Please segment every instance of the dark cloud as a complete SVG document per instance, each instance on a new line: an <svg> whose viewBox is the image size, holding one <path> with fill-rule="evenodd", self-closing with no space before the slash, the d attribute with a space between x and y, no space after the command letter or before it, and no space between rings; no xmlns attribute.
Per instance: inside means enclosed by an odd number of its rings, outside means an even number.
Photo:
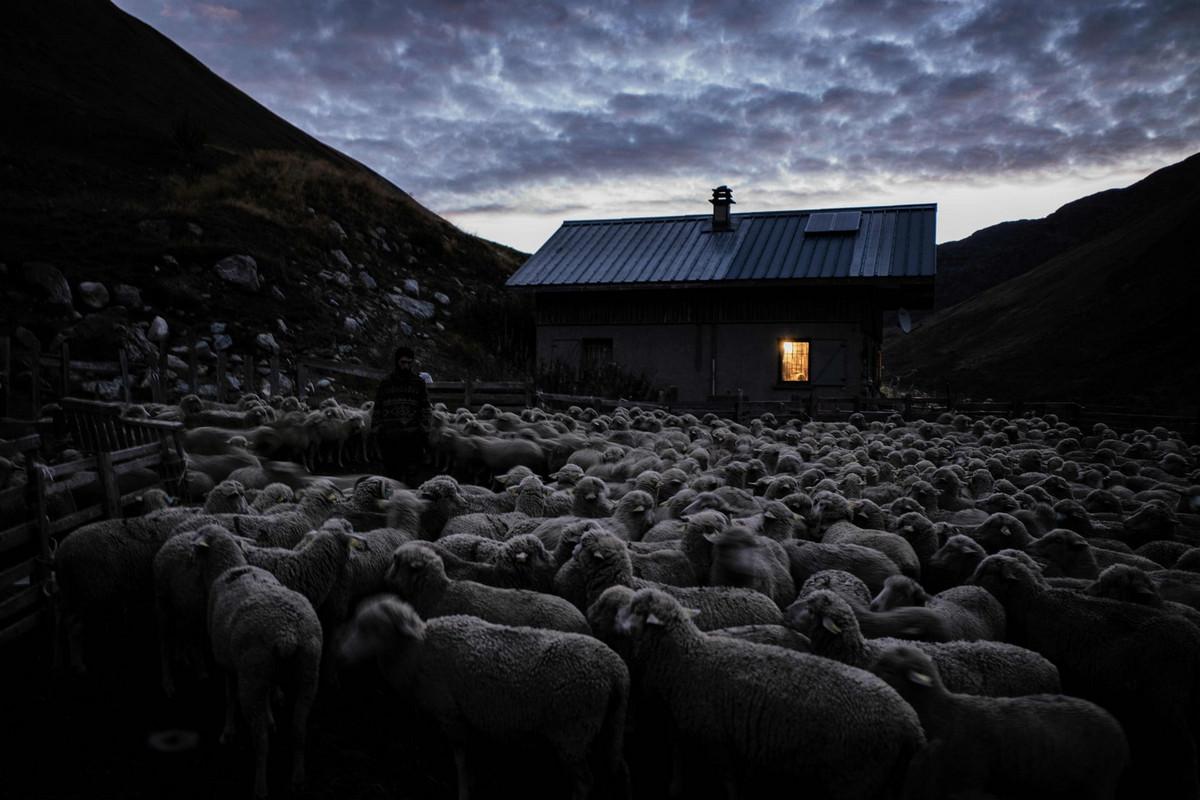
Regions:
<svg viewBox="0 0 1200 800"><path fill-rule="evenodd" d="M1177 160L1200 142L1200 5L1193 0L804 0L613 0L514 3L509 0L298 0L271 4L245 0L116 0L118 6L151 24L272 110L377 170L433 208L498 212L507 207L567 209L562 193L576 197L617 184L651 187L665 200L680 196L682 184L726 182L787 203L816 193L885 186L893 180L977 183L990 177L1065 173L1097 166Z"/></svg>

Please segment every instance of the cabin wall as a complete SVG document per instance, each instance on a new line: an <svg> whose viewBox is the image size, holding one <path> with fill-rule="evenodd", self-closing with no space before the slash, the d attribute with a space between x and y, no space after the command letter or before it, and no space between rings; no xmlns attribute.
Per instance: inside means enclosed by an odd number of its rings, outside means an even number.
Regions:
<svg viewBox="0 0 1200 800"><path fill-rule="evenodd" d="M752 400L787 400L807 398L814 390L826 395L863 392L868 377L875 381L882 311L872 293L840 290L794 290L708 291L577 293L537 298L537 349L539 362L558 361L569 368L584 369L590 360L606 359L632 374L645 374L655 386L673 391L678 402L701 401L709 397L742 395ZM810 341L810 380L801 384L779 382L779 341L785 337Z"/></svg>

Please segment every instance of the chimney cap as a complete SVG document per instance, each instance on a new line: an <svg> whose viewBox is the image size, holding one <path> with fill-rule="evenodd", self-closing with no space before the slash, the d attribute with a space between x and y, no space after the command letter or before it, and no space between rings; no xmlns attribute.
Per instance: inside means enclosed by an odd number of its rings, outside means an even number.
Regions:
<svg viewBox="0 0 1200 800"><path fill-rule="evenodd" d="M713 189L713 196L710 200L714 205L718 203L729 204L733 204L737 202L732 199L732 190L725 184Z"/></svg>

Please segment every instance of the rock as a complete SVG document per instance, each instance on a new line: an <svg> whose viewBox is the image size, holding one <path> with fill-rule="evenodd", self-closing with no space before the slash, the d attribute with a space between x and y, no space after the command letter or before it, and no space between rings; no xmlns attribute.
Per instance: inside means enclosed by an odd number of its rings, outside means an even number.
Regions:
<svg viewBox="0 0 1200 800"><path fill-rule="evenodd" d="M344 228L336 221L330 220L329 227L332 232L341 239L345 239L348 238Z"/></svg>
<svg viewBox="0 0 1200 800"><path fill-rule="evenodd" d="M214 358L215 354L209 342L203 339L199 339L196 343L195 352L198 359L203 359L210 360Z"/></svg>
<svg viewBox="0 0 1200 800"><path fill-rule="evenodd" d="M229 335L222 333L214 334L213 345L213 349L217 351L223 351L229 349L232 345L232 339Z"/></svg>
<svg viewBox="0 0 1200 800"><path fill-rule="evenodd" d="M81 302L87 307L96 310L101 309L107 305L110 299L108 290L102 283L86 281L80 283L78 286Z"/></svg>
<svg viewBox="0 0 1200 800"><path fill-rule="evenodd" d="M286 322L282 319L277 319L276 324L278 331L282 334L287 334L289 330Z"/></svg>
<svg viewBox="0 0 1200 800"><path fill-rule="evenodd" d="M404 293L415 298L420 298L420 287L418 281L410 278L405 280L403 284L403 289Z"/></svg>
<svg viewBox="0 0 1200 800"><path fill-rule="evenodd" d="M257 291L260 287L260 281L257 271L257 265L255 259L248 255L234 255L224 258L216 264L214 269L219 277L227 282L244 287L252 291Z"/></svg>
<svg viewBox="0 0 1200 800"><path fill-rule="evenodd" d="M450 299L448 296L441 292L434 292L433 298L436 302L442 305L449 305Z"/></svg>
<svg viewBox="0 0 1200 800"><path fill-rule="evenodd" d="M44 291L46 300L53 305L60 305L70 307L72 302L72 295L70 287L62 272L51 264L43 262L30 262L23 265L24 277L26 282L38 287Z"/></svg>
<svg viewBox="0 0 1200 800"><path fill-rule="evenodd" d="M341 249L336 249L330 252L336 262L345 270L350 270L353 266L349 259Z"/></svg>
<svg viewBox="0 0 1200 800"><path fill-rule="evenodd" d="M360 283L368 290L375 290L377 287L377 283L368 272L364 271L359 273L358 278Z"/></svg>
<svg viewBox="0 0 1200 800"><path fill-rule="evenodd" d="M222 322L213 322L210 326L210 332L214 334L218 334L226 332L226 324Z"/></svg>
<svg viewBox="0 0 1200 800"><path fill-rule="evenodd" d="M255 343L257 348L272 355L278 355L281 350L272 333L261 333L256 336Z"/></svg>
<svg viewBox="0 0 1200 800"><path fill-rule="evenodd" d="M346 273L338 272L333 274L333 282L337 284L340 288L349 289L352 283L350 277Z"/></svg>
<svg viewBox="0 0 1200 800"><path fill-rule="evenodd" d="M285 295L279 288L276 284L272 284L270 290L270 294L274 299L282 301L286 299Z"/></svg>
<svg viewBox="0 0 1200 800"><path fill-rule="evenodd" d="M400 295L390 294L386 297L392 304L420 320L428 320L433 318L435 314L435 308L432 303L415 299Z"/></svg>
<svg viewBox="0 0 1200 800"><path fill-rule="evenodd" d="M169 328L166 320L159 316L155 316L151 322L146 334L146 338L155 344L165 342L169 334Z"/></svg>
<svg viewBox="0 0 1200 800"><path fill-rule="evenodd" d="M97 395L102 401L112 401L123 400L123 383L120 377L109 380L86 380L82 382L81 388L84 393Z"/></svg>
<svg viewBox="0 0 1200 800"><path fill-rule="evenodd" d="M203 237L204 230L197 224L189 221L186 225L189 234L197 238Z"/></svg>
<svg viewBox="0 0 1200 800"><path fill-rule="evenodd" d="M343 327L345 333L351 336L357 336L361 328L359 321L353 317L348 316L344 318Z"/></svg>
<svg viewBox="0 0 1200 800"><path fill-rule="evenodd" d="M159 220L152 219L148 220L143 220L137 223L136 228L138 238L145 242L157 244L166 244L170 238L170 222L167 220Z"/></svg>
<svg viewBox="0 0 1200 800"><path fill-rule="evenodd" d="M118 305L131 310L141 310L143 306L140 288L126 284L117 284L113 289L112 293L114 302Z"/></svg>
<svg viewBox="0 0 1200 800"><path fill-rule="evenodd" d="M413 334L413 330L410 324L405 321L400 321L399 326L402 334L406 336L410 336Z"/></svg>

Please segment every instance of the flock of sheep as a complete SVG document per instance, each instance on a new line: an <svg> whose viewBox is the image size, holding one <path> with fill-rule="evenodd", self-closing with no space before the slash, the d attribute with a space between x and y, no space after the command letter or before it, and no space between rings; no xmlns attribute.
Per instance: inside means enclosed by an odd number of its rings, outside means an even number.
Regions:
<svg viewBox="0 0 1200 800"><path fill-rule="evenodd" d="M66 664L87 671L86 628L133 593L154 600L164 696L203 680L227 681L227 712L221 742L248 730L255 755L253 795L268 796L268 748L290 748L292 787L302 787L309 712L320 693L336 698L348 672L370 663L454 757L459 799L468 798L482 742L537 741L555 755L572 798L682 796L697 779L724 784L728 797L910 798L975 797L1200 797L1200 547L1200 450L1163 428L1120 435L1102 425L1086 432L1052 417L1008 419L945 414L935 422L852 418L847 423L779 422L768 413L743 426L724 418L641 410L435 409L427 480L413 488L376 474L345 475L355 463L370 463L369 408L303 407L293 398L270 404L250 394L228 407L188 399L177 406L141 407L135 413L184 421L189 470L185 500L147 490L142 515L86 524L57 543L54 561Z"/></svg>

